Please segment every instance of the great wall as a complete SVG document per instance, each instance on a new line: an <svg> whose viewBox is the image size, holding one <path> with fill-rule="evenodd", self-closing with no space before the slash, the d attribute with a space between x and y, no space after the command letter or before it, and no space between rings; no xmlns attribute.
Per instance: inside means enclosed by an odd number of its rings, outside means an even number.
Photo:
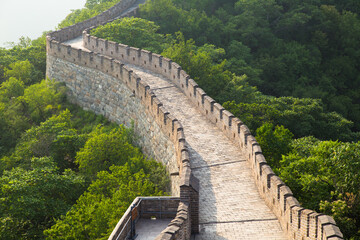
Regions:
<svg viewBox="0 0 360 240"><path fill-rule="evenodd" d="M331 217L301 207L291 191L271 169L261 152L261 148L246 126L204 92L178 64L166 58L148 51L90 36L90 30L120 17L136 16L140 0L122 0L113 7L95 17L69 27L47 34L47 77L64 82L69 89L69 97L71 101L98 114L102 114L112 121L130 126L134 123L134 130L138 137L137 143L147 155L166 165L171 179L171 192L173 197L155 198L136 198L132 205L120 220L109 239L126 239L133 235L130 223L141 213L142 218L149 218L154 215L159 218L171 217L170 222L155 239L162 239L322 239L343 239L343 235ZM159 209L153 210L159 202Z"/></svg>

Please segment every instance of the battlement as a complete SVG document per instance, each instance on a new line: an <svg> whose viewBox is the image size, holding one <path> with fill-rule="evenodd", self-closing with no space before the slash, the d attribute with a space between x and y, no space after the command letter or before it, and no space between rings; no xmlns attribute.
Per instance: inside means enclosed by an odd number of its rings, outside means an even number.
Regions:
<svg viewBox="0 0 360 240"><path fill-rule="evenodd" d="M134 4L137 0L123 0L109 9L96 16L79 23L73 25L62 29L57 31L52 32L47 35L52 39L56 39L57 41L62 42L75 38L81 35L84 29L94 26L102 25L107 23L107 21L111 20L117 17L125 10Z"/></svg>
<svg viewBox="0 0 360 240"><path fill-rule="evenodd" d="M262 153L261 148L246 125L209 96L198 85L178 64L167 58L149 51L102 39L90 35L90 30L100 24L109 21L135 1L133 0L125 0L107 11L91 19L67 28L51 33L47 37L47 55L84 67L96 70L117 79L125 84L146 109L146 114L152 117L161 130L170 140L174 144L177 166L179 170L180 181L179 185L181 204L175 219L158 239L174 239L178 236L184 236L176 239L189 239L190 233L185 226L191 226L192 232L198 232L198 206L196 200L198 196L198 181L193 175L190 166L191 159L186 144L186 139L182 125L163 105L150 88L148 84L127 67L123 63L135 65L170 79L188 98L206 118L218 127L239 149L246 157L251 167L258 191L266 203L276 216L289 239L342 239L342 235L334 220L330 217L301 207L289 188L272 170ZM76 49L61 42L80 36L82 32L83 45L87 50ZM134 15L136 10L126 14L126 16ZM189 218L184 218L184 212L188 213ZM179 234L185 230L187 234Z"/></svg>
<svg viewBox="0 0 360 240"><path fill-rule="evenodd" d="M272 210L280 221L283 228L287 233L290 239L335 239L343 236L332 218L301 207L289 188L284 183L272 170L266 161L262 153L261 148L246 125L239 119L216 102L202 90L194 80L176 63L160 55L144 50L98 38L90 35L91 29L86 29L83 33L83 43L86 48L104 54L122 62L139 66L172 80L211 122L213 123L245 153L252 168L259 192L264 199L266 203Z"/></svg>
<svg viewBox="0 0 360 240"><path fill-rule="evenodd" d="M110 239L126 239L129 232L132 232L132 235L134 235L138 232L135 227L131 222L138 222L144 219L152 219L152 218L156 221L159 219L173 219L178 211L181 211L183 214L183 220L189 218L188 214L188 210L187 206L182 203L180 205L180 199L175 197L137 197L132 203L120 220L109 238ZM186 234L189 229L189 226L185 226L181 234Z"/></svg>

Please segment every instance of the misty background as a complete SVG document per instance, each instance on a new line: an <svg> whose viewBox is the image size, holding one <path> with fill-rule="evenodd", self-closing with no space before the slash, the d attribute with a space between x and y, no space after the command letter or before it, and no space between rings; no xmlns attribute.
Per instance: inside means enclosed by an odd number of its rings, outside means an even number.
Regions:
<svg viewBox="0 0 360 240"><path fill-rule="evenodd" d="M72 9L78 9L84 7L86 0L31 0L33 1L25 0L0 0L0 47L6 47L8 46L7 42L13 42L17 43L19 38L22 36L29 37L32 39L39 38L44 31L54 30L61 21L70 13Z"/></svg>

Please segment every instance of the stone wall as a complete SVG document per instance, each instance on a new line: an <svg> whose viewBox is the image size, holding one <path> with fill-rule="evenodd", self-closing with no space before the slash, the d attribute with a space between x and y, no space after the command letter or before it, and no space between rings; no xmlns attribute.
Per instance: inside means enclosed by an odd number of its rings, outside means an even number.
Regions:
<svg viewBox="0 0 360 240"><path fill-rule="evenodd" d="M144 151L154 156L156 160L164 162L157 148L160 142L166 142L165 137L173 144L174 154L172 158L167 150L161 151L170 160L165 162L171 175L171 185L172 195L180 195L181 199L176 216L170 225L179 227L178 233L171 236L182 236L177 239L189 239L192 230L190 224L191 218L198 219L198 189L194 189L191 184L198 186L198 182L191 172L189 161L189 155L185 145L185 136L181 124L163 108L162 104L151 91L149 86L121 63L103 55L72 48L70 45L66 45L61 42L77 37L81 28L85 28L92 24L94 26L105 23L110 17L99 18L95 17L85 23L80 23L70 27L51 33L47 35L47 77L55 78L59 81L68 82L70 99L75 102L98 113L103 114L111 119L128 124L130 119L138 119L135 130L143 139L138 140ZM103 91L103 79L105 79L107 88L116 81L125 85L129 91L123 89L123 93L141 104L146 117L137 117L132 108L128 108L129 112L125 111L125 116L116 113L122 109L113 104L119 103L115 98L116 92L112 92L108 96ZM127 13L118 12L115 17L135 15L137 8ZM120 2L112 8L123 11L128 7L124 7L124 3ZM96 84L90 87L92 93L81 90L84 84ZM150 141L153 145L146 140L149 136L154 139L160 138L164 141ZM136 2L125 0L126 5ZM100 96L105 96L109 97L106 102ZM152 128L146 123L155 123ZM94 77L98 76L97 80L90 80ZM184 219L184 212L189 216ZM189 200L189 196L197 198ZM155 149L152 154L150 149ZM108 13L102 16L109 16ZM181 187L183 190L179 193Z"/></svg>
<svg viewBox="0 0 360 240"><path fill-rule="evenodd" d="M332 218L301 207L291 191L278 176L276 176L266 161L259 145L251 134L249 129L241 121L206 94L190 76L176 63L160 55L144 50L98 38L89 34L92 27L83 31L83 45L90 50L106 55L123 62L136 65L161 75L169 79L179 87L184 93L210 121L214 123L226 136L234 142L245 155L252 168L254 177L260 194L270 208L275 214L279 220L284 231L286 232L289 239L342 239L342 235L334 220Z"/></svg>
<svg viewBox="0 0 360 240"><path fill-rule="evenodd" d="M48 34L51 38L60 42L63 42L68 40L73 39L81 35L84 29L94 26L97 26L101 24L105 24L108 21L113 19L117 17L128 8L134 4L137 0L121 0L120 2L109 9L94 17L84 21L68 27L66 27L60 30L52 32Z"/></svg>
<svg viewBox="0 0 360 240"><path fill-rule="evenodd" d="M68 93L70 100L85 109L103 115L111 121L131 127L133 123L136 138L136 142L147 156L154 158L161 162L166 166L169 173L178 173L179 171L176 160L174 144L170 140L161 130L154 118L145 107L139 98L135 96L131 90L121 81L114 77L99 71L87 67L83 67L54 56L48 55L47 60L47 74L49 78L64 81L69 90ZM179 176L175 174L171 174L171 191L173 196L179 196ZM123 67L123 75L132 78L128 81L136 82L138 79Z"/></svg>
<svg viewBox="0 0 360 240"><path fill-rule="evenodd" d="M183 129L180 123L165 109L146 83L120 62L100 54L79 50L58 42L48 37L47 52L47 76L66 83L70 90L69 95L71 100L86 109L90 109L115 121L129 125L131 120L135 120L135 133L140 136L138 143L142 145L143 151L154 154L154 158L166 164L169 172L174 173L179 172L171 177L172 187L172 195L180 195L183 205L189 206L190 201L197 202L197 198L189 200L189 196L196 196L193 186L198 186L196 179L192 176L189 161L189 155L186 147ZM183 208L179 209L178 214L174 220L178 224L183 228L188 225L192 218L182 219ZM195 204L195 210L189 213L195 220L198 212ZM180 194L181 186L184 190Z"/></svg>
<svg viewBox="0 0 360 240"><path fill-rule="evenodd" d="M127 239L131 229L131 219L133 215L135 217L134 221L137 222L140 218L144 219L148 219L154 217L157 219L174 218L179 208L182 208L182 204L179 204L181 199L172 197L137 197L123 215L121 219L117 224L115 228L109 238L109 240Z"/></svg>
<svg viewBox="0 0 360 240"><path fill-rule="evenodd" d="M75 93L74 98L86 107L120 122L126 120L117 120L123 112L117 106L124 98L135 107L140 105L145 115L141 115L137 110L128 108L129 113L124 119L134 118L137 125L138 132L148 134L152 125L155 138L166 139L159 135L166 136L173 145L175 159L170 157L165 162L171 172L175 164L169 163L174 160L179 171L179 187L175 192L180 191L181 203L176 217L158 239L188 239L190 235L189 227L196 233L198 185L197 180L191 174L189 153L185 146L185 137L181 124L163 107L161 103L151 91L148 85L120 62L130 63L162 75L172 80L211 122L215 124L229 138L234 142L245 155L252 168L258 189L262 197L278 218L283 229L290 239L342 239L342 234L332 218L301 207L291 191L271 169L267 163L256 140L245 125L207 95L187 73L177 64L166 58L154 53L90 36L89 29L83 32L83 43L91 52L75 49L60 42L73 38L79 34L79 29L97 25L109 19L112 14L108 13L91 22L87 22L80 26L72 27L49 34L47 38L48 68L49 77L55 77L59 80L73 82L71 90ZM161 154L170 155L171 149L167 145L166 150L155 150L154 157L158 158ZM127 87L128 91L122 90L116 94L118 81ZM146 146L146 136L143 136L142 144L145 151L151 151L152 146ZM93 77L97 79L86 82L81 80L82 73L88 79ZM69 71L63 75L59 72L65 69ZM133 100L129 97L132 93L136 96ZM149 122L156 122L157 128ZM89 89L92 93L82 90ZM132 2L128 0L123 4ZM103 99L104 95L110 95ZM86 86L89 82L91 86ZM151 120L142 120L148 118Z"/></svg>

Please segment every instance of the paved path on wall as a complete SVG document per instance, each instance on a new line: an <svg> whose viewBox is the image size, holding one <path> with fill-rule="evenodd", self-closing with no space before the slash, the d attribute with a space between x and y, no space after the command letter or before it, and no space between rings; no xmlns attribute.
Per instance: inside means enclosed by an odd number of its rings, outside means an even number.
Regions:
<svg viewBox="0 0 360 240"><path fill-rule="evenodd" d="M140 218L138 222L136 224L136 232L138 235L135 240L154 240L168 225L171 221L173 219L158 219L154 220L150 219L144 219Z"/></svg>
<svg viewBox="0 0 360 240"><path fill-rule="evenodd" d="M286 239L277 219L261 198L257 190L250 167L238 148L213 124L202 114L182 92L179 88L168 80L162 77L135 66L129 65L135 73L147 82L167 110L172 114L182 123L187 142L190 149L192 173L200 180L199 209L200 234L194 239L215 240L229 239Z"/></svg>
<svg viewBox="0 0 360 240"><path fill-rule="evenodd" d="M228 239L237 240L241 239L266 240L281 240L286 239L278 221L275 216L267 206L258 193L249 165L236 146L213 124L202 115L187 97L173 83L161 76L132 65L127 65L148 83L166 109L182 123L192 159L191 166L194 175L200 180L199 205L199 211L200 233L194 236L194 240L223 240ZM76 41L68 41L72 46L83 47Z"/></svg>
<svg viewBox="0 0 360 240"><path fill-rule="evenodd" d="M129 12L130 12L138 7L139 4L143 4L148 0L137 0L133 5L124 11L121 15L121 16L127 14Z"/></svg>

